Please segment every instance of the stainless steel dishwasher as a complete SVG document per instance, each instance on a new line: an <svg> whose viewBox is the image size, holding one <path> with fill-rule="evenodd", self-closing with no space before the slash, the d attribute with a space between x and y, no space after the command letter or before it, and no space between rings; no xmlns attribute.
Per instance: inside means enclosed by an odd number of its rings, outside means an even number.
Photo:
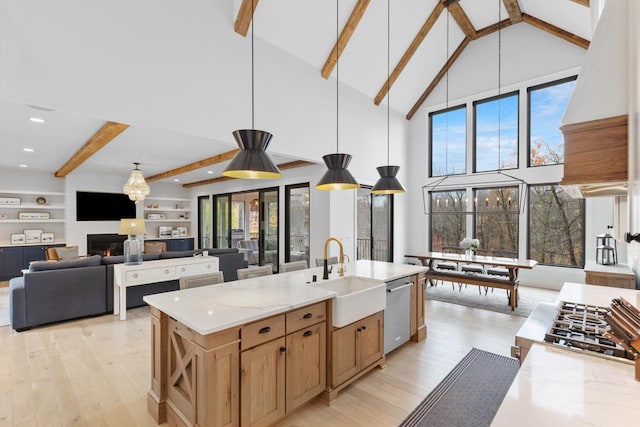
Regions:
<svg viewBox="0 0 640 427"><path fill-rule="evenodd" d="M410 339L410 305L411 287L413 284L409 277L405 277L387 282L387 290L386 306L384 314L384 353L386 354L390 352L406 342Z"/></svg>

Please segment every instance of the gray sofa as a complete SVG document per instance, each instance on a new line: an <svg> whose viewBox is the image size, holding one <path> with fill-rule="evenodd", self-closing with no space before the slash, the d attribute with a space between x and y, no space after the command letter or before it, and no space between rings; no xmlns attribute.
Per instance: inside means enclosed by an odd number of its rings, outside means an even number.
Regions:
<svg viewBox="0 0 640 427"><path fill-rule="evenodd" d="M40 325L77 318L104 314L113 311L113 265L123 262L123 257L113 256L103 257L97 255L88 257L54 262L32 262L28 272L10 280L9 303L11 326L18 331ZM236 249L208 249L209 254L219 258L219 269L224 272L225 281L237 280L237 269L247 267L243 254ZM131 287L127 288L127 308L137 307L145 304L141 298L146 295L179 289L179 282L175 280ZM144 255L144 261L190 256L200 253L200 250Z"/></svg>
<svg viewBox="0 0 640 427"><path fill-rule="evenodd" d="M89 257L53 262L36 262L31 264L29 271L22 276L10 279L9 302L9 312L11 324L15 330L20 331L34 326L81 317L103 314L106 310L105 273L105 266L101 264L101 259L99 255Z"/></svg>

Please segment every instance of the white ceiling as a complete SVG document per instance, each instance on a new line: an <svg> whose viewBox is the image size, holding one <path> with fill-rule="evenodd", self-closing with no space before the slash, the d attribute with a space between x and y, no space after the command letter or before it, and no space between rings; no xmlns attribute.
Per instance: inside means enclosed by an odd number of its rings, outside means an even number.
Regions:
<svg viewBox="0 0 640 427"><path fill-rule="evenodd" d="M112 117L90 117L81 111L48 110L7 99L0 92L0 139L3 149L0 158L0 168L14 169L23 163L30 170L53 173L108 120L117 120ZM127 175L133 161L139 161L146 177L237 148L231 138L223 141L203 137L195 128L192 135L164 128L152 128L133 125L77 169L78 173L102 173ZM336 3L328 0L261 0L254 15L255 36L289 53L317 70L317 77L335 41L336 33ZM340 80L373 100L387 78L387 1L372 0L339 62ZM447 14L445 10L391 90L391 107L404 115L408 112L442 66L447 56ZM391 71L439 0L403 0L390 2L390 57ZM589 9L571 0L519 0L521 11L589 40L591 34ZM460 4L477 30L499 21L498 0L460 0ZM79 7L67 10L78 24L77 38L64 38L64 42L91 45L91 37L106 37L91 34L92 23L101 19L101 14L80 3L68 0ZM196 181L219 176L225 163L179 176L181 183ZM132 7L122 13L128 18L118 25L140 25L141 33L147 10ZM9 16L14 19L28 19L34 5L38 3L45 7L46 0L34 0L22 6L12 5ZM538 34L542 37L550 37L525 23L521 23L504 32L503 37ZM455 50L464 35L451 17L449 23L449 54ZM357 0L341 0L339 4L339 22L342 29ZM48 34L36 33L16 33L26 47L36 45ZM498 44L485 40L471 42L466 51L478 49L496 50ZM271 155L276 163L295 160L291 157ZM41 124L31 123L28 117L40 117L47 121ZM234 16L228 16L228 29L232 32ZM270 64L255 62L256 72ZM20 28L21 23L11 21L9 28ZM159 50L162 46L146 46L140 49ZM170 81L164 85L180 85L186 82ZM505 20L508 16L502 5L501 16ZM240 0L234 0L234 11L240 6ZM560 45L568 43L558 38L554 43ZM225 129L221 134L230 135L233 129ZM0 15L7 6L0 3ZM22 148L33 148L34 152L25 152ZM13 37L8 29L3 36ZM32 94L24 99L38 99ZM104 84L118 85L116 80ZM163 12L155 9L154 17ZM494 57L482 51L481 56ZM162 182L174 182L172 177ZM31 64L39 62L31 57ZM131 64L123 62L123 68ZM200 41L193 39L194 46Z"/></svg>

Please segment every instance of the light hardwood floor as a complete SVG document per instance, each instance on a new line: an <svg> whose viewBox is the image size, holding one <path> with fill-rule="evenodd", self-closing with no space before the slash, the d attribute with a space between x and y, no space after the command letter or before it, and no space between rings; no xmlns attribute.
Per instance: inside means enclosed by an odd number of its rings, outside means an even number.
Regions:
<svg viewBox="0 0 640 427"><path fill-rule="evenodd" d="M150 324L148 307L128 310L126 321L119 321L115 316L107 315L49 326L18 333L7 327L0 327L0 426L156 426L146 409L146 395L150 382ZM508 355L516 333L525 318L433 301L426 301L428 339L420 343L409 343L388 355L385 369L376 369L340 393L336 403L330 407L316 401L308 403L277 426L397 426L404 418L472 347Z"/></svg>

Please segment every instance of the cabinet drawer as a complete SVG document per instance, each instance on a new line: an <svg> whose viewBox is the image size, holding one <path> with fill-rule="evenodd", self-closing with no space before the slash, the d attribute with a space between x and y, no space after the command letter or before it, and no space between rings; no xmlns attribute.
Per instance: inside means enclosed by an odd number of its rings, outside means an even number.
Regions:
<svg viewBox="0 0 640 427"><path fill-rule="evenodd" d="M203 274L211 272L214 272L218 270L216 261L212 260L211 262L177 266L176 269L178 276L186 276L199 274Z"/></svg>
<svg viewBox="0 0 640 427"><path fill-rule="evenodd" d="M242 327L241 332L241 349L242 351L285 335L285 315L283 314L255 322Z"/></svg>
<svg viewBox="0 0 640 427"><path fill-rule="evenodd" d="M171 280L175 278L175 267L162 267L160 268L144 269L132 271L128 271L125 273L126 277L126 283L130 285L149 283Z"/></svg>
<svg viewBox="0 0 640 427"><path fill-rule="evenodd" d="M286 334L290 333L322 321L326 320L326 302L321 302L316 304L311 305L297 309L286 314Z"/></svg>

